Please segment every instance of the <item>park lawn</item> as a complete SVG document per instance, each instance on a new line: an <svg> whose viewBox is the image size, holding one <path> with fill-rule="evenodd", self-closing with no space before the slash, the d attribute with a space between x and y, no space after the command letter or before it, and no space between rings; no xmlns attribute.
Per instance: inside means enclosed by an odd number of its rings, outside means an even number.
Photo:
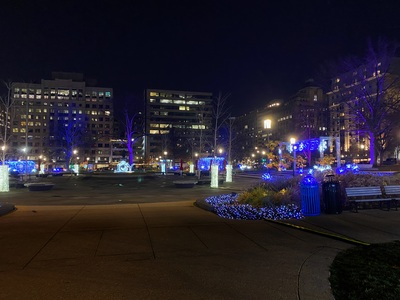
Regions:
<svg viewBox="0 0 400 300"><path fill-rule="evenodd" d="M359 246L345 250L337 255L330 268L330 281L333 294L336 300L349 299L383 299L387 300L394 299L400 299L400 241L380 244L374 244L367 246Z"/></svg>

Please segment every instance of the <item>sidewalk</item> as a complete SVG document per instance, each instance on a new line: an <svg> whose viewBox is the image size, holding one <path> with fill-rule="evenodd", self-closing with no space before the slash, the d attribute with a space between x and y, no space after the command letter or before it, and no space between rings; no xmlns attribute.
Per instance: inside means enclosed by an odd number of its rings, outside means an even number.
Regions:
<svg viewBox="0 0 400 300"><path fill-rule="evenodd" d="M95 185L96 193L89 187L76 192L74 181L48 192L13 191L0 199L11 199L16 201L17 210L0 217L0 270L2 277L0 299L252 299L332 299L328 278L330 265L337 253L354 245L340 239L333 239L323 233L338 235L368 243L387 242L400 239L399 211L386 211L375 209L360 210L356 213L346 211L338 215L322 215L298 220L285 221L286 225L265 221L226 220L193 205L195 200L217 191L204 187L189 189L175 189L162 180L149 182L147 187L142 189L124 184L127 189L115 187ZM241 184L226 185L217 192L225 193L250 183L244 180ZM291 225L303 227L310 230L300 230ZM171 201L174 197L180 201Z"/></svg>
<svg viewBox="0 0 400 300"><path fill-rule="evenodd" d="M1 299L332 299L328 280L330 264L338 252L351 246L345 243L263 221L226 220L194 206L192 201L118 205L67 206L19 206L16 212L0 217L0 270L2 277Z"/></svg>
<svg viewBox="0 0 400 300"><path fill-rule="evenodd" d="M367 243L382 243L400 239L400 228L399 224L400 218L400 210L396 212L393 208L390 211L377 209L360 209L358 213L347 211L337 215L333 214L322 214L318 216L310 217L300 220L292 220L284 222L318 231L319 232L342 236Z"/></svg>

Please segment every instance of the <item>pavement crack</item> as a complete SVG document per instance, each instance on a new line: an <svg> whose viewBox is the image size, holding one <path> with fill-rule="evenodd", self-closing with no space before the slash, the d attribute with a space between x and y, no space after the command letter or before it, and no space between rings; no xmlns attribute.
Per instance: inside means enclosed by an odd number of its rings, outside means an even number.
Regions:
<svg viewBox="0 0 400 300"><path fill-rule="evenodd" d="M137 205L139 210L145 224L146 229L148 236L150 244L152 251L153 258L156 259L156 255L154 249L153 243L151 237L148 225L141 209L140 205L138 203Z"/></svg>
<svg viewBox="0 0 400 300"><path fill-rule="evenodd" d="M266 251L268 251L268 249L264 247L264 246L257 242L253 239L247 235L242 232L238 230L230 224L226 223L223 223L244 237L262 249Z"/></svg>
<svg viewBox="0 0 400 300"><path fill-rule="evenodd" d="M22 269L25 269L39 254L54 238L61 230L77 216L86 206L82 206L81 209L80 209L71 217L54 233L40 249L34 254L28 262L24 265Z"/></svg>

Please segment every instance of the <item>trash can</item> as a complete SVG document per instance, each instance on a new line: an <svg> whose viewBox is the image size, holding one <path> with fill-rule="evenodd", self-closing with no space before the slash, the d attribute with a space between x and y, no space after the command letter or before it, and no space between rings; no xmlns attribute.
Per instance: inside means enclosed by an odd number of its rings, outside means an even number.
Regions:
<svg viewBox="0 0 400 300"><path fill-rule="evenodd" d="M313 176L308 175L300 182L300 190L302 209L301 209L304 216L316 216L320 214L320 200L319 185Z"/></svg>
<svg viewBox="0 0 400 300"><path fill-rule="evenodd" d="M342 212L341 193L340 185L339 181L335 180L335 176L330 174L325 176L324 181L322 184L322 193L325 213L328 214L339 214Z"/></svg>

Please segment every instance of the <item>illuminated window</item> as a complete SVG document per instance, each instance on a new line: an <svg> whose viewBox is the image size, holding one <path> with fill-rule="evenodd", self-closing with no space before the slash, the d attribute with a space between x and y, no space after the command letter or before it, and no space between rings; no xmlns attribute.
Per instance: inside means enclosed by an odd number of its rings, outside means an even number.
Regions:
<svg viewBox="0 0 400 300"><path fill-rule="evenodd" d="M161 98L160 103L172 103L174 102L170 99L162 99Z"/></svg>
<svg viewBox="0 0 400 300"><path fill-rule="evenodd" d="M16 133L20 132L19 131L18 128L13 128L13 132Z"/></svg>
<svg viewBox="0 0 400 300"><path fill-rule="evenodd" d="M150 96L159 96L159 93L155 92L150 92Z"/></svg>
<svg viewBox="0 0 400 300"><path fill-rule="evenodd" d="M63 89L59 89L58 92L57 98L60 99L69 99L69 90Z"/></svg>
<svg viewBox="0 0 400 300"><path fill-rule="evenodd" d="M186 104L189 105L197 105L200 103L197 101L187 101Z"/></svg>
<svg viewBox="0 0 400 300"><path fill-rule="evenodd" d="M150 130L150 134L157 134L160 132L157 130Z"/></svg>
<svg viewBox="0 0 400 300"><path fill-rule="evenodd" d="M106 98L110 98L111 96L111 92L108 91L106 92L105 93Z"/></svg>
<svg viewBox="0 0 400 300"><path fill-rule="evenodd" d="M179 106L179 110L188 110L186 111L190 110L190 107L189 106Z"/></svg>
<svg viewBox="0 0 400 300"><path fill-rule="evenodd" d="M176 104L185 104L185 100L174 100L173 103Z"/></svg>

